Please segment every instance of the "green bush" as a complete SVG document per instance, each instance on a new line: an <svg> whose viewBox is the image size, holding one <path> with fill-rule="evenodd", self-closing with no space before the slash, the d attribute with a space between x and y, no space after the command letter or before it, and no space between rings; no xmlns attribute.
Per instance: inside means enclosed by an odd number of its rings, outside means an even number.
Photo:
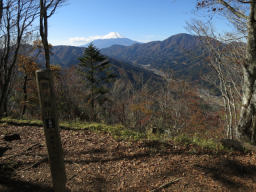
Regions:
<svg viewBox="0 0 256 192"><path fill-rule="evenodd" d="M191 145L201 147L199 148L204 149L218 151L223 150L224 148L220 142L217 142L212 139L205 139L198 136L197 135L191 136L185 134L181 134L173 138L174 141L181 144L186 145Z"/></svg>

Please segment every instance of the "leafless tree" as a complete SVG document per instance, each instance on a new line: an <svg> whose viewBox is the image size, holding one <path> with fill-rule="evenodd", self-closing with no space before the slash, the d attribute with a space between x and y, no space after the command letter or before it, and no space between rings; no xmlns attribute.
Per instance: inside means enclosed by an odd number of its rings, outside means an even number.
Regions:
<svg viewBox="0 0 256 192"><path fill-rule="evenodd" d="M48 18L52 16L55 12L58 6L59 6L64 3L65 0L40 0L40 34L42 41L45 53L45 60L46 68L49 69L50 69L50 50L48 40Z"/></svg>
<svg viewBox="0 0 256 192"><path fill-rule="evenodd" d="M236 26L238 30L243 31L247 40L246 55L245 61L242 65L243 80L242 99L239 122L237 127L238 133L238 137L242 140L251 142L256 143L256 105L256 1L252 0L228 0L230 1L222 0L211 0L207 1L203 0L198 1L198 6L211 8L215 12L224 12L228 13L229 17L233 22L231 23L238 23ZM247 25L244 24L247 23Z"/></svg>
<svg viewBox="0 0 256 192"><path fill-rule="evenodd" d="M238 122L238 111L241 104L241 84L242 74L241 63L244 62L244 43L234 42L238 39L231 34L227 34L226 36L221 36L217 35L213 28L210 22L206 24L201 21L195 20L187 24L189 29L201 37L200 39L203 46L207 48L206 52L204 56L207 58L206 62L208 63L212 70L209 74L204 76L204 79L215 86L220 90L223 101L223 105L225 110L226 137L232 139L236 139L238 136L238 132L237 128Z"/></svg>
<svg viewBox="0 0 256 192"><path fill-rule="evenodd" d="M1 21L0 30L0 43L1 41L0 48L0 117L7 112L6 106L8 101L8 95L10 88L10 84L13 77L14 71L16 64L17 57L22 43L23 37L30 33L32 29L32 24L38 14L38 9L39 7L35 0L1 0L0 3L1 8L0 17Z"/></svg>
<svg viewBox="0 0 256 192"><path fill-rule="evenodd" d="M48 41L48 18L52 16L55 12L58 6L65 1L61 0L40 0L40 34L44 49L45 62L46 70L44 71L37 71L36 74L38 88L41 105L42 119L44 123L44 129L46 137L46 141L48 150L50 164L52 179L54 191L64 192L66 187L66 177L62 146L61 141L59 130L59 126L57 112L55 91L54 90L54 86L53 77L50 65L50 47ZM48 88L50 94L45 98L42 94L43 87L41 85L40 80L45 79L43 78L48 78L48 83L49 87ZM49 129L49 125L52 122L54 129ZM46 107L49 110L45 110ZM50 139L54 137L54 140ZM51 106L50 108L46 106Z"/></svg>
<svg viewBox="0 0 256 192"><path fill-rule="evenodd" d="M2 16L3 10L3 0L0 0L0 27L1 25Z"/></svg>

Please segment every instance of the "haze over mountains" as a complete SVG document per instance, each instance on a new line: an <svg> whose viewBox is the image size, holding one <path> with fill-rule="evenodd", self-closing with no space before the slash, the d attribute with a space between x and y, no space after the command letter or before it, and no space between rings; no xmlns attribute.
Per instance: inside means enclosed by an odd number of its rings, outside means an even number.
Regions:
<svg viewBox="0 0 256 192"><path fill-rule="evenodd" d="M130 73L125 75L132 81L136 81L133 76L138 76L142 74L145 81L146 81L152 77L152 82L159 82L163 80L164 75L171 72L177 80L185 80L204 89L209 89L213 94L218 94L216 87L211 83L203 79L202 76L206 75L212 71L211 67L210 67L206 58L210 54L207 45L202 44L202 37L183 33L181 34L174 35L162 41L155 41L147 43L135 44L130 46L116 45L101 49L101 53L109 58L109 59L113 65L114 70L117 72L117 76L121 77L121 71ZM64 46L54 46L52 50L53 55L51 57L51 64L59 65L64 68L77 65L79 62L78 58L83 55L84 47ZM217 40L211 39L220 46L225 46L226 44L217 41ZM43 56L39 57L39 62L43 62ZM213 80L217 82L217 79Z"/></svg>
<svg viewBox="0 0 256 192"><path fill-rule="evenodd" d="M177 76L191 81L200 80L200 74L209 71L209 67L204 60L203 56L206 49L200 42L200 37L192 35L186 34L177 34L166 39L162 41L156 41L147 43L139 44L135 44L130 46L114 45L110 47L102 49L101 53L121 63L123 62L133 66L139 67L145 70L150 70L157 73L157 75L161 71L173 70ZM83 47L63 46L53 46L53 55L51 58L51 64L58 64L63 67L67 67L79 64L78 57L82 56L84 48Z"/></svg>
<svg viewBox="0 0 256 192"><path fill-rule="evenodd" d="M107 56L123 61L130 62L136 65L149 65L152 67L160 68L173 66L174 67L179 68L184 65L188 66L196 62L195 59L191 60L192 54L198 54L202 51L200 41L200 37L187 34L179 34L170 37L165 40L161 41L155 41L147 43L130 45L132 46L115 45L102 49L101 53ZM51 64L58 64L62 66L70 66L78 64L78 57L82 56L84 47L67 46L58 46L54 46L52 52L53 52Z"/></svg>
<svg viewBox="0 0 256 192"><path fill-rule="evenodd" d="M172 36L163 41L155 41L147 43L141 44L136 44L131 46L127 46L115 45L105 49L101 50L102 54L118 60L123 61L129 62L135 65L138 65L148 69L165 70L173 70L179 77L182 76L187 79L192 80L198 80L201 72L205 72L208 70L208 66L205 64L203 56L205 51L207 50L206 47L203 47L200 41L200 37L192 35L186 34L179 34Z"/></svg>
<svg viewBox="0 0 256 192"><path fill-rule="evenodd" d="M110 32L110 33L106 35L94 40L90 42L80 46L81 47L86 47L91 43L92 43L99 49L101 49L109 47L113 45L117 45L130 46L134 44L139 43L139 42L126 38L120 35L119 33L115 32Z"/></svg>

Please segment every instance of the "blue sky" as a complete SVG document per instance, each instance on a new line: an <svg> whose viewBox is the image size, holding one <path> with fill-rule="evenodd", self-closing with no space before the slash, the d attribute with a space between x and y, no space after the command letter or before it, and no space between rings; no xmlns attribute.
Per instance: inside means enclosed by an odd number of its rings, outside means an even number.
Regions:
<svg viewBox="0 0 256 192"><path fill-rule="evenodd" d="M102 36L107 34L110 32L117 32L123 36L137 41L146 42L157 40L163 40L174 34L181 33L188 33L185 28L187 22L194 18L200 18L205 19L207 14L195 12L196 0L68 0L65 6L59 8L55 14L49 19L49 42L55 45L65 44L66 45L77 45L85 43L88 37L92 39L96 36ZM218 18L217 21L218 29L224 30L227 27L226 22L221 20L223 18Z"/></svg>

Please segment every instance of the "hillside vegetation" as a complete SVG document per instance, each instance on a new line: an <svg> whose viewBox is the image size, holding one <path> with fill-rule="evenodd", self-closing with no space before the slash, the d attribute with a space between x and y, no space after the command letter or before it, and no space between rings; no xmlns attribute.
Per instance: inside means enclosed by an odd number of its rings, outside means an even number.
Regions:
<svg viewBox="0 0 256 192"><path fill-rule="evenodd" d="M58 12L59 8L68 4L66 0L0 0L0 166L0 192L29 191L41 192L126 191L147 191L151 192L170 191L256 191L256 125L255 121L256 117L256 1L200 0L193 1L196 11L210 16L188 22L186 27L192 34L179 33L163 40L140 43L127 38L115 32L87 37L81 37L81 26L87 35L97 29L97 33L101 33L117 24L123 25L122 31L127 31L133 38L150 39L164 35L169 30L160 27L175 27L162 17L170 17L176 20L186 18L181 15L177 18L178 9L186 9L193 4L180 4L175 11L168 11L163 3L153 2L140 6L147 1L120 2L116 4L104 1L99 5L94 2L72 1L77 4L75 9L71 8L63 14L64 24L57 19L50 19L56 32L55 39L49 19ZM232 32L218 35L213 25L215 15L224 16L233 27L224 26ZM70 46L54 46L48 41L70 45L81 45L80 47ZM72 10L82 14L75 20ZM149 6L153 6L156 12L148 11ZM71 30L77 30L76 38ZM139 13L141 17L136 16L133 12Z"/></svg>

